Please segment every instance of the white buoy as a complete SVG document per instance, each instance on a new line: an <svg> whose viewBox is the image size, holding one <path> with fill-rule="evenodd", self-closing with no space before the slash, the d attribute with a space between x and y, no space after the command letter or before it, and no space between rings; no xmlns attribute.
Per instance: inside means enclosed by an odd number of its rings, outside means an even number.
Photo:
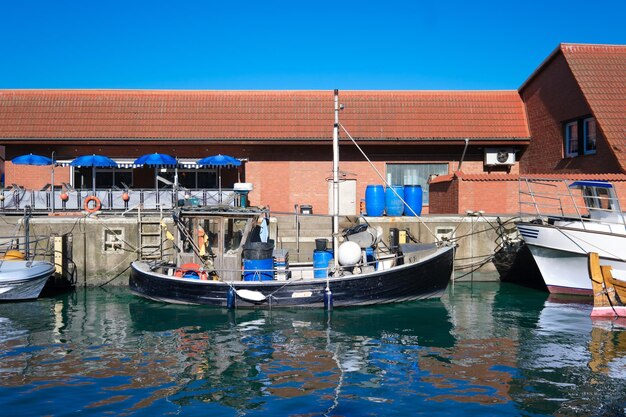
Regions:
<svg viewBox="0 0 626 417"><path fill-rule="evenodd" d="M361 259L361 247L355 242L350 241L346 241L339 246L338 253L338 259L339 263L343 266L353 266L357 264Z"/></svg>

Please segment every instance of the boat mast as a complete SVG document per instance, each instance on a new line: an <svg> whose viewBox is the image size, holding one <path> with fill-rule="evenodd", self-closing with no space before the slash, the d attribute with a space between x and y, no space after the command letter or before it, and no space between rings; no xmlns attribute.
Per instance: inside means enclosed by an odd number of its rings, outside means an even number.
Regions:
<svg viewBox="0 0 626 417"><path fill-rule="evenodd" d="M339 130L339 112L338 89L334 89L334 117L333 140L333 219L333 236L334 266L336 271L338 267L338 243L339 221L338 217L339 213L339 144L338 140Z"/></svg>

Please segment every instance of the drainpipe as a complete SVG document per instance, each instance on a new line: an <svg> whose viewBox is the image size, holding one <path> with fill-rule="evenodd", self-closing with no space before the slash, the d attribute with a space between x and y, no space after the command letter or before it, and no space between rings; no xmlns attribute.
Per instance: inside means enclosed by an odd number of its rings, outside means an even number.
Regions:
<svg viewBox="0 0 626 417"><path fill-rule="evenodd" d="M469 138L465 138L465 146L460 160L458 166L457 171L460 171L461 169L462 163L464 159L468 146L469 142Z"/></svg>

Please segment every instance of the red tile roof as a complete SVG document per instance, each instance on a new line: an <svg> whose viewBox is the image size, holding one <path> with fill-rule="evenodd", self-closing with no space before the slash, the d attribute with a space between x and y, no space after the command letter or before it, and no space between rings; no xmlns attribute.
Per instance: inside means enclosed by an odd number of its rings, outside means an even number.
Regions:
<svg viewBox="0 0 626 417"><path fill-rule="evenodd" d="M626 173L626 45L563 44L556 48L519 88L520 93L559 53L563 55L593 114L598 122L598 126L605 136L622 168Z"/></svg>
<svg viewBox="0 0 626 417"><path fill-rule="evenodd" d="M626 45L591 45L561 44L561 50L597 121L599 126L621 165L623 170L626 171Z"/></svg>
<svg viewBox="0 0 626 417"><path fill-rule="evenodd" d="M452 181L454 179L459 179L465 181L517 181L521 178L526 178L539 179L549 181L569 180L573 181L582 180L590 180L616 182L626 181L626 174L617 174L613 173L599 174L565 174L543 173L534 173L531 175L524 175L497 173L473 174L467 174L461 171L435 177L429 182L432 184Z"/></svg>
<svg viewBox="0 0 626 417"><path fill-rule="evenodd" d="M145 91L123 90L0 90L0 139L61 139L102 138L170 139L261 140L327 139L332 136L333 110L333 91ZM340 91L340 102L346 106L340 116L341 122L355 138L376 140L399 139L454 139L529 140L529 133L522 101L517 91Z"/></svg>

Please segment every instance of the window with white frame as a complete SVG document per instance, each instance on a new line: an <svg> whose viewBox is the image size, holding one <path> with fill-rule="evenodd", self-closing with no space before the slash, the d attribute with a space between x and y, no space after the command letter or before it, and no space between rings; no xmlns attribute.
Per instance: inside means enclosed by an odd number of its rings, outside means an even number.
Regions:
<svg viewBox="0 0 626 417"><path fill-rule="evenodd" d="M431 163L409 164L395 164L391 163L387 165L387 182L391 185L420 185L422 189L423 203L425 205L429 204L429 196L428 179L433 175L442 175L448 173L448 164L444 163Z"/></svg>
<svg viewBox="0 0 626 417"><path fill-rule="evenodd" d="M581 155L590 155L596 153L597 139L597 124L595 118L591 117L586 117L564 123L564 151L565 157L575 157Z"/></svg>
<svg viewBox="0 0 626 417"><path fill-rule="evenodd" d="M578 156L578 144L579 140L578 135L578 121L573 121L575 122L570 122L565 125L565 157L573 157Z"/></svg>
<svg viewBox="0 0 626 417"><path fill-rule="evenodd" d="M583 120L583 128L584 150L584 154L592 154L596 153L596 123L595 118L587 118Z"/></svg>

